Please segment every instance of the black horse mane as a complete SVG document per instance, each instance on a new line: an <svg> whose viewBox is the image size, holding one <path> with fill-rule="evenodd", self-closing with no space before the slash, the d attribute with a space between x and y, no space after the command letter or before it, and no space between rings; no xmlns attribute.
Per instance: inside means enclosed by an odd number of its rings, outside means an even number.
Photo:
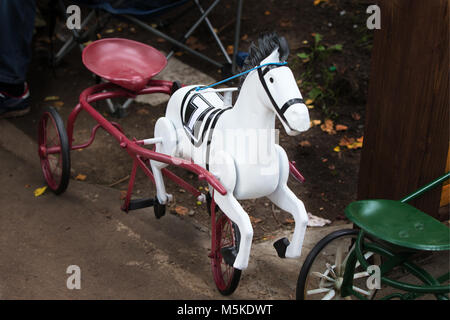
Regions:
<svg viewBox="0 0 450 320"><path fill-rule="evenodd" d="M268 56L276 49L278 48L280 59L280 61L285 61L289 54L289 49L287 41L284 37L279 37L276 32L266 33L260 35L258 39L258 47L253 41L249 49L249 54L245 60L243 64L242 71L248 70L257 66ZM247 76L243 75L241 79L241 86L246 77Z"/></svg>

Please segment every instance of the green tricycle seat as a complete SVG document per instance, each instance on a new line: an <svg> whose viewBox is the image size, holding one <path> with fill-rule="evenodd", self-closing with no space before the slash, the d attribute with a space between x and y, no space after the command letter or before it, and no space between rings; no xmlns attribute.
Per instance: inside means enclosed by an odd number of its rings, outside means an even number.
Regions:
<svg viewBox="0 0 450 320"><path fill-rule="evenodd" d="M436 251L450 250L450 229L439 221L408 204L392 200L365 200L354 202L347 206L345 210L346 215L349 219L363 230L372 235L380 239L402 247L419 250Z"/></svg>

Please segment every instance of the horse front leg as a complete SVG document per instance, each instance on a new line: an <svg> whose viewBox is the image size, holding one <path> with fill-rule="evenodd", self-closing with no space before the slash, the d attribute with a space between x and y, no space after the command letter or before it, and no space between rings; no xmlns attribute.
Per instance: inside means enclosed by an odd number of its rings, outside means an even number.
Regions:
<svg viewBox="0 0 450 320"><path fill-rule="evenodd" d="M280 171L279 178L279 183L276 190L271 194L268 197L273 203L281 209L290 213L293 217L295 222L294 233L291 240L291 243L285 238L280 239L274 243L274 247L275 247L279 256L283 258L296 258L300 256L308 220L308 216L303 202L291 191L287 185L287 181L289 176L289 162L285 151L281 147L276 145L279 158Z"/></svg>
<svg viewBox="0 0 450 320"><path fill-rule="evenodd" d="M171 120L166 117L160 117L155 124L154 135L155 138L160 138L162 141L156 145L155 152L162 153L167 155L174 156L176 152L177 142L177 136L175 128ZM171 195L167 194L161 170L169 165L168 164L152 160L150 162L155 181L157 196L157 198L160 204L165 204L171 199Z"/></svg>
<svg viewBox="0 0 450 320"><path fill-rule="evenodd" d="M236 184L236 170L233 158L228 153L221 151L214 153L214 157L211 159L210 166L210 172L215 175L228 192L225 196L215 191L214 198L215 202L230 220L237 225L240 233L240 242L238 252L232 267L241 270L247 269L250 255L253 236L253 230L250 219L247 213L242 207L233 194Z"/></svg>

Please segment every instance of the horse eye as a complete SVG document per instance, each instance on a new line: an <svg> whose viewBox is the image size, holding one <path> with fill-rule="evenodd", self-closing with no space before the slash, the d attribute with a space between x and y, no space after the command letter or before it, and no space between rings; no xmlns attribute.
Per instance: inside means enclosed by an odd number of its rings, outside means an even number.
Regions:
<svg viewBox="0 0 450 320"><path fill-rule="evenodd" d="M271 76L269 79L272 84L274 81L274 80Z"/></svg>

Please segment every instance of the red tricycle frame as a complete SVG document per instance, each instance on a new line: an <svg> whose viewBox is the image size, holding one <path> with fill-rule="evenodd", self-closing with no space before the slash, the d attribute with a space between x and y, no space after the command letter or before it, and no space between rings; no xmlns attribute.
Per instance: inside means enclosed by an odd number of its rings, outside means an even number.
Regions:
<svg viewBox="0 0 450 320"><path fill-rule="evenodd" d="M80 95L79 102L71 112L67 124L67 132L56 109L50 108L44 112L39 123L39 154L44 175L50 189L58 195L66 190L70 176L70 151L87 148L92 144L100 127L110 134L129 155L133 161L127 192L122 208L126 212L137 209L153 206L157 219L165 214L165 206L156 199L131 200L137 170L139 166L148 178L154 182L154 177L149 165L149 160L154 160L183 168L197 175L199 179L207 182L211 188L211 197L207 193L208 210L211 216L212 243L210 257L216 286L222 294L227 295L235 291L239 281L241 271L234 268L226 262L222 255L223 248L238 247L239 241L239 232L235 224L227 218L225 213L219 211L214 201L214 191L224 195L228 192L218 180L207 170L191 161L162 154L146 148L143 146L161 142L156 139L148 139L140 140L128 138L119 124L109 121L98 112L90 103L119 97L134 98L139 95L155 93L161 93L169 95L180 85L176 82L157 80L149 80L145 88L137 92L132 92L113 83L106 83L95 85L84 90ZM90 138L82 144L74 144L73 132L76 119L82 110L88 113L97 123L91 130ZM199 199L202 194L199 190L166 168L161 171L165 176ZM290 162L290 174L302 183L305 179L295 167L294 162ZM48 136L52 126L57 134L50 140ZM50 159L54 155L57 159L56 167L52 167Z"/></svg>

